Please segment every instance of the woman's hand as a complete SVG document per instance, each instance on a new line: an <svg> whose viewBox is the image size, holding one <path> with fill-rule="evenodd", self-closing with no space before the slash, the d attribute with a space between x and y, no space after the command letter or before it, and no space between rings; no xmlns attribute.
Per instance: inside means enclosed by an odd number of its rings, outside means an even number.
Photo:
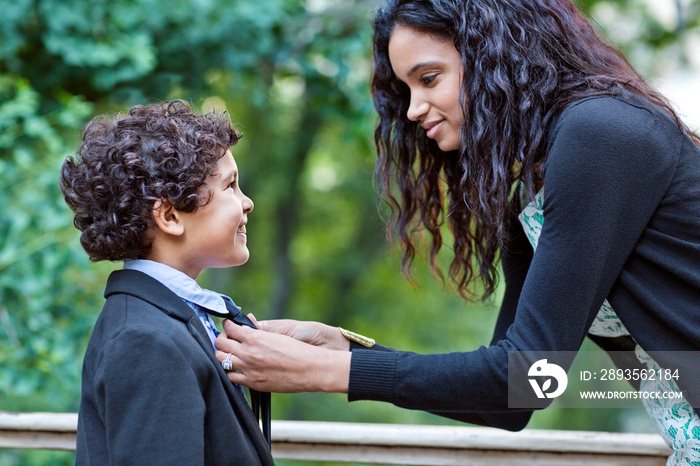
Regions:
<svg viewBox="0 0 700 466"><path fill-rule="evenodd" d="M341 333L339 328L326 325L319 322L307 321L299 321L287 319L275 320L262 321L255 324L261 329L266 331L288 336L300 341L311 345L334 350L348 351L350 348L350 342Z"/></svg>
<svg viewBox="0 0 700 466"><path fill-rule="evenodd" d="M335 351L299 341L287 335L270 331L261 331L223 320L224 331L216 338L216 357L221 362L231 353L230 360L233 364L233 370L228 372L228 376L231 381L256 390L283 393L314 392L319 391L328 392L347 393L349 381L351 351ZM260 323L263 328L268 325Z"/></svg>

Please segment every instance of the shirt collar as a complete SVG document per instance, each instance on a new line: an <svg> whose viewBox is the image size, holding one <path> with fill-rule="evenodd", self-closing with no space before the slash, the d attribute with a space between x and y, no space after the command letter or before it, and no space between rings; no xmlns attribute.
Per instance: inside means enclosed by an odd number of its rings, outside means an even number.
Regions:
<svg viewBox="0 0 700 466"><path fill-rule="evenodd" d="M177 295L184 300L194 303L223 317L229 313L224 300L228 301L236 307L231 298L206 289L201 288L196 281L184 273L160 262L143 259L124 261L124 269L132 270L136 270L146 274L159 281Z"/></svg>

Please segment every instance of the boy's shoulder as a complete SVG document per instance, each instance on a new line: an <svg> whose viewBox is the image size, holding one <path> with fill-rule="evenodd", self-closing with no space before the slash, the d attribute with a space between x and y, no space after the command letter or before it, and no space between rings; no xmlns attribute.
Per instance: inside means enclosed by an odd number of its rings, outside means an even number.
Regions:
<svg viewBox="0 0 700 466"><path fill-rule="evenodd" d="M133 270L119 270L112 273L108 279L104 294L106 301L93 331L93 338L100 336L102 340L113 338L124 332L134 333L151 332L171 337L183 332L188 333L187 324L195 314L178 296L158 281L141 272Z"/></svg>
<svg viewBox="0 0 700 466"><path fill-rule="evenodd" d="M95 375L100 367L110 366L115 371L117 365L126 369L134 362L143 358L152 359L155 365L159 364L156 360L175 352L186 355L192 365L196 359L206 360L205 352L193 333L190 320L198 320L197 316L185 302L158 281L141 272L126 270L112 272L108 280L105 291L106 301L95 324L85 353L84 364L88 373Z"/></svg>
<svg viewBox="0 0 700 466"><path fill-rule="evenodd" d="M112 299L121 296L132 297L156 307L172 317L187 321L191 316L191 312L185 312L189 309L179 297L159 281L145 273L137 270L118 270L111 273L106 284L104 295L108 302Z"/></svg>

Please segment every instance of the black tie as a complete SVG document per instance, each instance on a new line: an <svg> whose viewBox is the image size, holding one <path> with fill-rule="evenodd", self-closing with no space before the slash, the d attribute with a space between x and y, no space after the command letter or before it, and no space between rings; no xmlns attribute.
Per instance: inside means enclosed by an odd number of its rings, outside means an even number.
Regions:
<svg viewBox="0 0 700 466"><path fill-rule="evenodd" d="M260 392L249 388L251 400L251 408L258 421L262 420L262 426L263 434L268 444L271 445L271 396L269 392ZM225 316L218 312L206 309L207 312L218 317L226 318L239 325L246 326L253 328L257 328L251 320L246 315L241 312L241 309L227 299L224 299L228 312Z"/></svg>

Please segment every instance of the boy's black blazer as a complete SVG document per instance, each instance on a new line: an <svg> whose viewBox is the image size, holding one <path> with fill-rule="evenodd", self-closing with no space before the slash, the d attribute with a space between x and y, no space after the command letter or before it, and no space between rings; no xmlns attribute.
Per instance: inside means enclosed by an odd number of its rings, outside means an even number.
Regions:
<svg viewBox="0 0 700 466"><path fill-rule="evenodd" d="M139 271L119 270L110 275L105 291L106 303L95 325L83 363L81 404L79 412L76 461L77 465L157 465L161 464L194 465L274 465L270 451L256 420L241 391L231 383L215 356L211 343L200 320L190 307L160 282Z"/></svg>

